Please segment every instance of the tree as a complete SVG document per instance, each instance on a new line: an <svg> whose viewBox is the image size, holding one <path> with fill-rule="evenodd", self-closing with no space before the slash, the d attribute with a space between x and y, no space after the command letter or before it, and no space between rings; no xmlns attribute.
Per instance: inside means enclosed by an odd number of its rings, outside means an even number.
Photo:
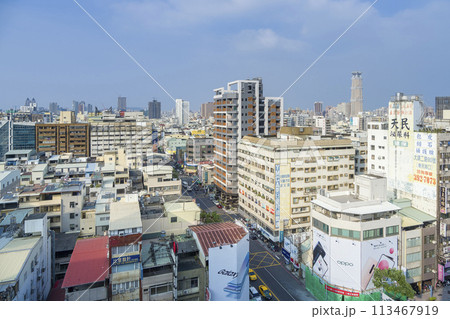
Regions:
<svg viewBox="0 0 450 319"><path fill-rule="evenodd" d="M389 268L383 269L376 268L373 278L373 283L376 288L383 288L385 292L389 294L394 299L402 299L402 297L406 297L410 299L414 297L415 293L410 284L406 280L405 276L401 270L393 269Z"/></svg>
<svg viewBox="0 0 450 319"><path fill-rule="evenodd" d="M206 224L210 223L214 223L221 222L221 217L215 212L208 213L204 211L202 211L200 215L200 218L202 222Z"/></svg>

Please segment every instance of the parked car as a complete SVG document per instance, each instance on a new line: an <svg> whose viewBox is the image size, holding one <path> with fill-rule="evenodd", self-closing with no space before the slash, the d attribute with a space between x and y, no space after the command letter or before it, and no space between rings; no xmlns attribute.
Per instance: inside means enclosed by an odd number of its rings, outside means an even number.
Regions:
<svg viewBox="0 0 450 319"><path fill-rule="evenodd" d="M260 293L259 293L255 287L251 286L249 288L249 296L251 300L256 301L262 301Z"/></svg>
<svg viewBox="0 0 450 319"><path fill-rule="evenodd" d="M216 208L222 209L223 208L222 205L221 206L219 202L216 206L218 207Z"/></svg>
<svg viewBox="0 0 450 319"><path fill-rule="evenodd" d="M259 287L259 291L264 298L268 300L271 300L273 298L272 294L268 288L264 285L260 285Z"/></svg>

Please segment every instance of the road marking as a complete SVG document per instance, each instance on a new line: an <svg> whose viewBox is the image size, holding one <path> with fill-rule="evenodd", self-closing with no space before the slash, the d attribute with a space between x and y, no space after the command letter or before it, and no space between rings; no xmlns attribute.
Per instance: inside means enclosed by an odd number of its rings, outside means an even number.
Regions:
<svg viewBox="0 0 450 319"><path fill-rule="evenodd" d="M287 294L295 301L297 300L287 291L275 277L265 268L264 268L269 275L275 280L284 291L286 291Z"/></svg>
<svg viewBox="0 0 450 319"><path fill-rule="evenodd" d="M253 267L252 269L254 270L267 268L277 266L279 266L279 264L272 264L270 265L258 267Z"/></svg>
<svg viewBox="0 0 450 319"><path fill-rule="evenodd" d="M275 255L275 257L279 260L281 259L279 257Z"/></svg>
<svg viewBox="0 0 450 319"><path fill-rule="evenodd" d="M277 301L281 301L279 299L273 292L269 287L263 280L260 275L259 277L258 275L258 277L263 284L263 285L267 287L272 294L277 300ZM259 287L258 290L259 292ZM263 296L262 298L264 298Z"/></svg>

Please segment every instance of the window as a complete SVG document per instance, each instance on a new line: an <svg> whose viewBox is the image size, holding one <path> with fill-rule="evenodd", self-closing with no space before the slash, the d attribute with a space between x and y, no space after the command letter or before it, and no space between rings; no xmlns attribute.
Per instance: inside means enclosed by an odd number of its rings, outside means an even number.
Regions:
<svg viewBox="0 0 450 319"><path fill-rule="evenodd" d="M163 285L162 285L150 287L150 295L155 295L164 293L172 291L172 287L171 284L165 284Z"/></svg>
<svg viewBox="0 0 450 319"><path fill-rule="evenodd" d="M353 239L360 240L360 231L356 231L344 229L336 228L332 227L331 230L331 234L332 236L348 238Z"/></svg>
<svg viewBox="0 0 450 319"><path fill-rule="evenodd" d="M383 228L379 228L377 229L367 230L363 231L363 240L367 240L370 239L383 237Z"/></svg>
<svg viewBox="0 0 450 319"><path fill-rule="evenodd" d="M424 268L424 273L431 273L433 269L433 266L431 265L425 265Z"/></svg>
<svg viewBox="0 0 450 319"><path fill-rule="evenodd" d="M75 218L75 214L74 213L70 213L70 219L74 219Z"/></svg>
<svg viewBox="0 0 450 319"><path fill-rule="evenodd" d="M171 217L171 223L176 223L177 221L177 217Z"/></svg>
<svg viewBox="0 0 450 319"><path fill-rule="evenodd" d="M328 234L329 232L329 226L326 224L314 218L313 219L313 226L318 229Z"/></svg>
<svg viewBox="0 0 450 319"><path fill-rule="evenodd" d="M413 238L408 238L407 241L406 245L408 249L409 248L420 246L421 242L420 244L420 237L415 237Z"/></svg>
<svg viewBox="0 0 450 319"><path fill-rule="evenodd" d="M414 262L419 261L421 260L421 256L420 252L416 252L414 253L410 253L406 255L406 262L409 263L410 263Z"/></svg>
<svg viewBox="0 0 450 319"><path fill-rule="evenodd" d="M424 251L424 259L431 258L435 257L435 250L431 249L433 250L428 250Z"/></svg>
<svg viewBox="0 0 450 319"><path fill-rule="evenodd" d="M406 274L406 278L410 278L418 276L422 275L421 274L421 267L417 267L415 268L407 269Z"/></svg>
<svg viewBox="0 0 450 319"><path fill-rule="evenodd" d="M70 202L70 208L74 208L75 206L75 202Z"/></svg>
<svg viewBox="0 0 450 319"><path fill-rule="evenodd" d="M395 235L397 235L399 232L399 227L397 224L396 226L392 226L386 227L386 236Z"/></svg>
<svg viewBox="0 0 450 319"><path fill-rule="evenodd" d="M198 286L198 277L196 278L192 278L191 281L191 288L197 288Z"/></svg>
<svg viewBox="0 0 450 319"><path fill-rule="evenodd" d="M431 244L433 240L434 242L435 238L434 233L433 235L429 235L424 237L424 244Z"/></svg>

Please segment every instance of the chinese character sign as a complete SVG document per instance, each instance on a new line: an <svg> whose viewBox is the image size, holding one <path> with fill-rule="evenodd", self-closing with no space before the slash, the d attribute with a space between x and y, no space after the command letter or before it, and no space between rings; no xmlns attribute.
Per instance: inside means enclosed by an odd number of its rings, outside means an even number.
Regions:
<svg viewBox="0 0 450 319"><path fill-rule="evenodd" d="M431 199L435 199L436 197L437 169L437 138L436 134L430 133L415 133L414 148L414 179L414 193L421 196Z"/></svg>

